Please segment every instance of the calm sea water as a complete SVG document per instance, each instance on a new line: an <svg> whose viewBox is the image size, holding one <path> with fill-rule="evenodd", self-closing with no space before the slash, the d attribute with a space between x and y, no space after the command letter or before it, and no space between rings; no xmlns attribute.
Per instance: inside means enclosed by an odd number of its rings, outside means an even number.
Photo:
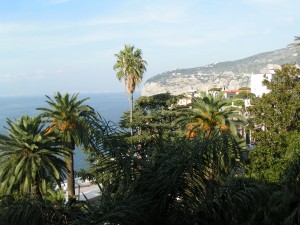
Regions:
<svg viewBox="0 0 300 225"><path fill-rule="evenodd" d="M36 108L41 107L48 107L45 102L46 98L45 96L26 96L22 97L0 97L0 103L1 107L0 114L0 133L6 133L5 127L7 118L13 120L19 118L24 115L28 115L30 116L37 115L41 112L36 110ZM85 103L92 107L107 121L119 122L120 118L124 112L129 110L129 102L127 97L125 93L105 93L79 94L78 98L81 99L86 98L90 98ZM75 170L88 167L88 164L85 160L86 156L78 149L76 149L74 157L74 164ZM135 99L139 97L139 94L135 94Z"/></svg>

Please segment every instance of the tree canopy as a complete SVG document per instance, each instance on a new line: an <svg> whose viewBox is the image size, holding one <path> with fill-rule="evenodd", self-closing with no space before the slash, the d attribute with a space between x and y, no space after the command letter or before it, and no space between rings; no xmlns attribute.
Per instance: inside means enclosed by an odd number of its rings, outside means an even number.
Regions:
<svg viewBox="0 0 300 225"><path fill-rule="evenodd" d="M251 170L256 176L272 181L278 181L287 165L287 156L292 153L288 150L293 141L299 138L300 124L300 69L294 65L283 65L281 69L275 71L275 77L270 81L265 79L263 83L270 91L269 93L265 94L260 98L254 98L250 109L252 130L251 132L253 140L257 146L251 154L252 165Z"/></svg>

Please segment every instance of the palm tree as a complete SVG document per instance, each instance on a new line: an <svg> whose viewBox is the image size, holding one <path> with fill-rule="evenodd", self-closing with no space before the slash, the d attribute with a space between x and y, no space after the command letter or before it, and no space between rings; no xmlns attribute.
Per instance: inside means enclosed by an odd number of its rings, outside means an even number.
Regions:
<svg viewBox="0 0 300 225"><path fill-rule="evenodd" d="M117 77L119 81L123 80L124 82L127 94L129 94L130 98L130 123L132 123L133 111L133 93L135 90L136 86L140 84L142 80L144 72L146 71L146 67L147 63L142 57L142 51L139 49L135 49L135 47L131 45L125 45L124 49L119 52L119 54L115 54L116 59L117 57L117 61L115 64L113 68L117 71ZM131 126L131 137L133 134L133 130Z"/></svg>
<svg viewBox="0 0 300 225"><path fill-rule="evenodd" d="M33 197L41 197L43 191L45 191L45 183L50 180L54 181L59 185L65 177L66 166L62 158L68 153L61 150L60 145L61 147L60 141L55 135L45 132L45 124L43 124L40 117L32 117L24 116L14 122L15 121L7 120L8 128L8 136L4 135L1 135L0 140L0 179L2 194L11 194L14 190L18 190L22 194L29 194Z"/></svg>
<svg viewBox="0 0 300 225"><path fill-rule="evenodd" d="M67 167L67 177L68 197L71 198L75 195L74 164L73 156L74 152L76 146L80 146L83 145L86 149L90 143L91 138L90 134L92 121L97 120L97 115L94 110L94 109L87 105L82 105L88 98L78 100L78 94L74 94L71 96L67 93L63 96L58 92L54 95L54 99L52 99L48 96L45 97L49 100L45 101L52 107L50 109L46 108L37 108L45 112L41 114L41 116L48 119L51 124L48 128L48 133L54 132L60 135L63 141L63 148L68 150L68 156L65 158Z"/></svg>
<svg viewBox="0 0 300 225"><path fill-rule="evenodd" d="M240 115L236 108L227 106L228 102L222 98L223 93L214 96L210 94L203 94L201 98L193 99L195 100L192 104L192 109L185 109L183 112L183 116L176 121L176 123L181 125L187 132L188 137L192 138L198 133L203 133L207 136L211 135L214 130L218 130L229 133L233 135L237 135L237 126L240 126L244 124L245 118L244 116Z"/></svg>
<svg viewBox="0 0 300 225"><path fill-rule="evenodd" d="M300 46L300 36L295 36L294 41L295 39L295 42L288 45L291 46Z"/></svg>

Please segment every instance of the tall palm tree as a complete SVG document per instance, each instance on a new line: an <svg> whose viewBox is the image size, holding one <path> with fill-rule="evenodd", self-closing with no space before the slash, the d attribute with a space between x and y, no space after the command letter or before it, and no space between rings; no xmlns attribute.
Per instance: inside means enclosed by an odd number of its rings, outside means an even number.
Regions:
<svg viewBox="0 0 300 225"><path fill-rule="evenodd" d="M202 97L196 99L192 104L192 109L187 109L183 111L183 116L175 122L179 124L187 131L187 136L193 138L196 133L203 133L207 136L211 135L214 130L219 130L222 132L227 132L233 135L237 135L237 126L243 125L245 121L245 117L242 115L240 115L236 108L227 106L228 102L222 98L223 93L219 93L218 95L214 96L210 94L202 94Z"/></svg>
<svg viewBox="0 0 300 225"><path fill-rule="evenodd" d="M123 50L122 50L117 54L115 54L116 59L117 57L117 61L115 64L113 68L117 71L117 77L119 81L123 80L124 82L127 94L129 94L130 102L130 123L132 123L133 111L133 93L135 90L136 86L140 84L142 80L144 72L146 71L146 67L147 63L142 57L142 51L139 49L135 49L135 47L131 45L125 45ZM133 135L133 130L131 126L131 135Z"/></svg>
<svg viewBox="0 0 300 225"><path fill-rule="evenodd" d="M9 194L16 190L20 193L25 194L29 194L33 197L41 197L43 190L47 181L51 180L59 184L62 182L65 177L66 166L62 158L68 153L61 150L60 140L56 136L46 132L44 128L46 126L42 122L40 117L34 117L22 116L19 120L13 121L9 120L7 121L8 127L8 136L4 135L1 135L0 140L0 176L1 190L2 194Z"/></svg>
<svg viewBox="0 0 300 225"><path fill-rule="evenodd" d="M54 132L60 135L63 141L63 148L68 150L68 156L65 158L67 167L67 177L68 197L73 198L75 194L74 166L74 161L73 157L75 148L77 146L82 146L87 147L90 143L89 144L90 139L91 123L97 119L97 115L94 110L94 109L87 105L82 105L88 98L78 100L78 94L73 94L71 97L67 92L63 97L58 91L52 100L49 96L45 96L47 97L46 103L48 103L51 108L39 108L37 109L45 112L41 114L41 117L48 118L51 123L48 129L48 133Z"/></svg>

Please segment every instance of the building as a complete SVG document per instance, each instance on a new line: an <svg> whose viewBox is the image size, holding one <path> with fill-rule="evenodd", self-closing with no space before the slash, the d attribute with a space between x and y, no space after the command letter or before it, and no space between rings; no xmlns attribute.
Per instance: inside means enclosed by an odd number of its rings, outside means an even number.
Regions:
<svg viewBox="0 0 300 225"><path fill-rule="evenodd" d="M272 73L264 74L252 74L251 77L251 84L250 82L251 92L254 93L257 97L261 97L263 94L268 93L271 91L267 89L267 87L262 84L263 80L267 79L267 80L271 81L272 80L274 76L274 72L270 72Z"/></svg>
<svg viewBox="0 0 300 225"><path fill-rule="evenodd" d="M200 95L198 91L196 90L191 90L186 93L185 93L183 97L178 100L177 105L183 107L191 106L192 102L194 97L199 97Z"/></svg>
<svg viewBox="0 0 300 225"><path fill-rule="evenodd" d="M238 94L243 92L247 93L251 93L251 90L224 90L226 91L222 91L224 92L224 96L226 99L233 98Z"/></svg>

